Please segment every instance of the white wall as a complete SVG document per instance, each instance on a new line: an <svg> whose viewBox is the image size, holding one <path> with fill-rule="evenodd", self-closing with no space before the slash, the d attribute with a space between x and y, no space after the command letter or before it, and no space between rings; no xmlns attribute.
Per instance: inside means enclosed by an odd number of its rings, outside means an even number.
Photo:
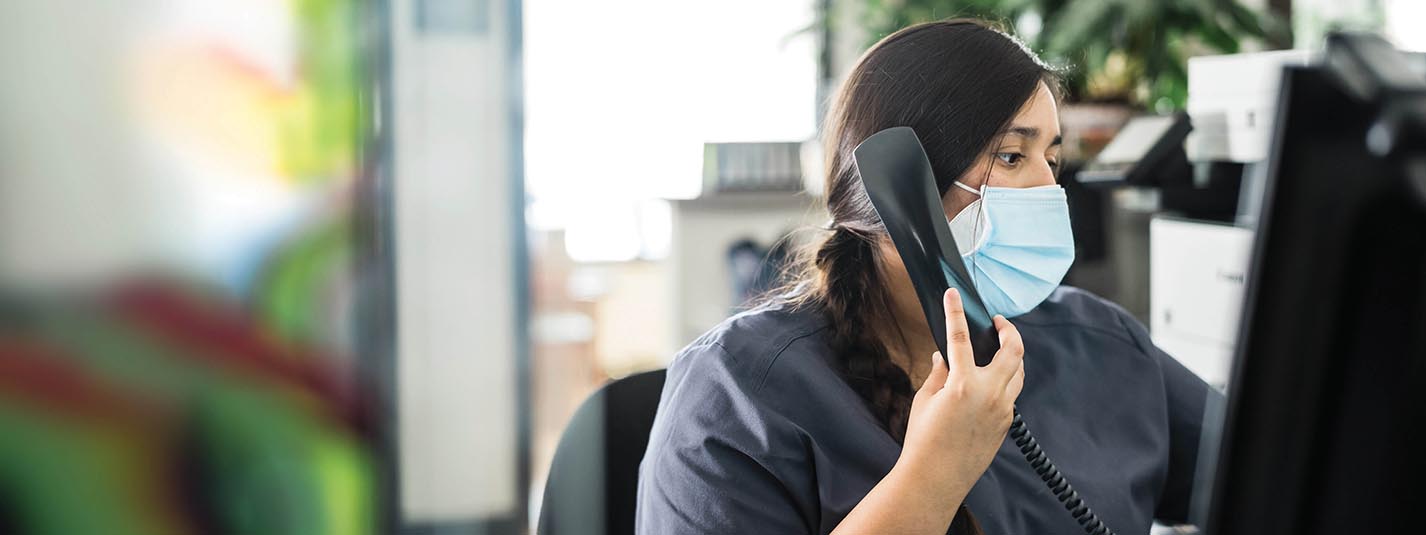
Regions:
<svg viewBox="0 0 1426 535"><path fill-rule="evenodd" d="M414 17L416 1L394 0L392 6L393 137L398 345L398 401L401 507L404 522L469 522L518 513L516 353L517 349L515 226L522 215L512 201L511 106L508 34L512 26L503 1L489 1L485 26L421 31Z"/></svg>

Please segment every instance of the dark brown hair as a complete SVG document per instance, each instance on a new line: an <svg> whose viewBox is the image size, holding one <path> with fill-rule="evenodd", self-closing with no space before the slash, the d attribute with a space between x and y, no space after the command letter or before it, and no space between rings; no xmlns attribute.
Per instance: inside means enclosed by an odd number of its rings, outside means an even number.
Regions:
<svg viewBox="0 0 1426 535"><path fill-rule="evenodd" d="M826 155L825 202L831 218L829 235L804 250L794 265L785 290L771 294L778 300L799 305L816 305L826 313L831 326L831 344L849 384L863 397L894 440L903 441L913 392L908 375L890 359L885 342L895 329L890 327L891 307L876 243L886 234L854 167L852 151L861 141L885 128L911 126L924 145L933 168L939 193L944 196L951 184L974 165L1043 82L1057 90L1057 75L1020 42L980 20L958 19L914 25L891 34L869 49L849 73L825 118L822 135Z"/></svg>

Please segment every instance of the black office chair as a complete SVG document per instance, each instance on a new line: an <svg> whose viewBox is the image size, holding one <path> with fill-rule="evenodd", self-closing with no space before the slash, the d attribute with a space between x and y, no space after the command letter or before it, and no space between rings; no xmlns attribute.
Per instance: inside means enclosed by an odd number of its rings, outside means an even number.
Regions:
<svg viewBox="0 0 1426 535"><path fill-rule="evenodd" d="M647 445L665 377L665 370L656 370L630 376L605 385L583 402L562 434L547 478L537 530L539 535L582 534L625 535L634 533L634 523L639 465Z"/></svg>

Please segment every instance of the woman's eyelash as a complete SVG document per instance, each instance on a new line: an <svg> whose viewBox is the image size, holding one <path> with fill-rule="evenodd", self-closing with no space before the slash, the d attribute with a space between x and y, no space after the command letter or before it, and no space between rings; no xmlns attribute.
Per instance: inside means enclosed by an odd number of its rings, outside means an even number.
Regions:
<svg viewBox="0 0 1426 535"><path fill-rule="evenodd" d="M1013 152L1001 152L994 155L998 158L1005 164L1013 167L1019 164L1025 157L1023 153ZM1058 171L1060 167L1060 164L1058 160L1049 160L1048 163L1052 170Z"/></svg>

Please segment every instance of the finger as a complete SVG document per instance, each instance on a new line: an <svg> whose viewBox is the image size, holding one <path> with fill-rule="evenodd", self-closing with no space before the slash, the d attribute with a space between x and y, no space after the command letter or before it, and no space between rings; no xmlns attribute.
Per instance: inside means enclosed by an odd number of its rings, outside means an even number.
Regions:
<svg viewBox="0 0 1426 535"><path fill-rule="evenodd" d="M1013 404L1023 389L1025 370L1023 359L1020 365L1005 387L1004 399Z"/></svg>
<svg viewBox="0 0 1426 535"><path fill-rule="evenodd" d="M974 368L973 350L970 341L970 336L959 291L955 288L949 288L943 296L943 302L945 313L947 340L947 350L950 354L948 363L951 373L962 374Z"/></svg>
<svg viewBox="0 0 1426 535"><path fill-rule="evenodd" d="M932 353L933 364L930 373L917 392L918 396L934 394L943 388L947 380L948 370L943 358L939 352Z"/></svg>
<svg viewBox="0 0 1426 535"><path fill-rule="evenodd" d="M1002 316L998 315L992 318L999 337L1000 347L991 362L987 367L988 371L1003 384L1008 382L1023 362L1024 349L1022 340L1017 328Z"/></svg>

